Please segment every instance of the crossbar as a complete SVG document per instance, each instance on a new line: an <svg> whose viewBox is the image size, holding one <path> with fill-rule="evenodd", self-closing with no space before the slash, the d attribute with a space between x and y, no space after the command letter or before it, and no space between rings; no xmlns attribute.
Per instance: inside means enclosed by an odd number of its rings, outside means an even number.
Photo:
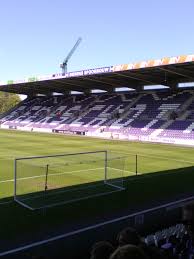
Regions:
<svg viewBox="0 0 194 259"><path fill-rule="evenodd" d="M58 154L54 155L49 155L39 156L35 156L23 157L15 158L16 161L22 160L37 159L45 158L60 157L67 156L82 155L88 154L101 153L105 153L108 151L104 150L99 150L101 151L91 151L87 152L73 153Z"/></svg>

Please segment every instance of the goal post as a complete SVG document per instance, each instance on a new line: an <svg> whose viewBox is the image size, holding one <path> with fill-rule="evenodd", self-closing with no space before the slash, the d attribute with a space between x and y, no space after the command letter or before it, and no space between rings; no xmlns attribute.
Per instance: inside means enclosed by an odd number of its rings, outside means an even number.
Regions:
<svg viewBox="0 0 194 259"><path fill-rule="evenodd" d="M112 193L113 192L124 190L123 177L125 157L109 155L107 151L96 151L65 154L16 158L14 164L14 200L25 207L32 210L50 207L71 202L85 199Z"/></svg>

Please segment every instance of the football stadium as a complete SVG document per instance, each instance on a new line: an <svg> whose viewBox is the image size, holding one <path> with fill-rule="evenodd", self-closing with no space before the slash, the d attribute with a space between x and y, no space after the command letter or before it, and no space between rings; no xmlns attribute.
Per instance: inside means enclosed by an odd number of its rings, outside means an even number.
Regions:
<svg viewBox="0 0 194 259"><path fill-rule="evenodd" d="M1 169L0 180L0 201L1 227L0 258L30 258L41 254L49 258L62 258L63 252L67 258L90 258L89 251L93 244L101 240L108 240L116 246L117 234L126 227L135 228L141 234L147 246L156 247L163 251L168 258L184 258L189 238L188 230L182 221L182 208L192 209L194 191L193 187L194 177L194 55L187 55L105 67L28 78L23 80L10 80L0 83L0 92L22 94L28 97L0 117L0 165Z"/></svg>

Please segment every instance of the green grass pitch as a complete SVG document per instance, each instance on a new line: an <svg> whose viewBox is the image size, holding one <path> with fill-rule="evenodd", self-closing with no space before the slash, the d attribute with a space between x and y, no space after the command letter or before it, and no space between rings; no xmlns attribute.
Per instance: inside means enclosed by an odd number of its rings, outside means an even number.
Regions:
<svg viewBox="0 0 194 259"><path fill-rule="evenodd" d="M175 197L179 194L183 195L193 191L194 183L194 148L169 145L97 139L84 137L36 133L1 130L0 133L0 202L1 224L1 232L7 240L14 240L18 235L29 236L36 238L38 232L50 234L55 233L68 223L68 225L80 224L93 219L99 219L106 214L110 216L123 211L127 211L134 206L138 208L142 205ZM14 170L14 159L20 157L35 156L94 151L107 150L109 154L113 154L117 157L125 157L124 170L124 183L126 190L109 194L105 196L95 197L89 199L52 208L45 211L30 211L13 202ZM81 171L66 179L67 185L71 186L94 183L103 179L103 175L99 176L99 171L83 171L88 168L80 160L77 164L70 161L65 162L68 167L73 171ZM59 177L54 175L56 171L53 169L52 183L55 188L62 181ZM28 181L32 188L32 192L36 192L36 188L37 181L33 178ZM21 177L25 177L32 176L32 171L21 170ZM33 165L33 175L39 174L38 165ZM135 175L136 168L135 157L137 153L137 168L138 176ZM53 202L62 199L54 195ZM98 192L101 190L93 188L93 193ZM102 167L102 163L93 167L95 168ZM77 193L78 196L82 194L81 188ZM38 168L35 174L35 168Z"/></svg>

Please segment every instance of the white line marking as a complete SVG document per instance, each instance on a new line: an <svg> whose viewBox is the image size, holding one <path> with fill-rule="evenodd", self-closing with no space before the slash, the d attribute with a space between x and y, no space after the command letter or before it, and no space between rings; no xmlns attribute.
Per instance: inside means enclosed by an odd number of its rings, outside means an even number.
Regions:
<svg viewBox="0 0 194 259"><path fill-rule="evenodd" d="M86 189L91 188L91 186L87 186L89 187L76 188L68 190L58 191L53 192L55 193L50 193L46 194L46 197L51 196L55 196L59 194L71 191L85 190ZM40 195L36 195L32 197L28 198L21 199L23 200L23 201L36 199L37 198L43 197L44 194ZM92 188L94 187L101 186L101 184L94 184L93 183Z"/></svg>
<svg viewBox="0 0 194 259"><path fill-rule="evenodd" d="M79 170L68 172L62 173L48 174L53 176L57 175L61 175L70 173L86 171L95 170L101 170L103 169L104 171L104 168L95 168L95 169ZM24 180L28 179L39 178L43 176L45 177L45 175L37 175L39 176L26 177L18 179L20 180ZM24 199L23 199L24 201L29 200L31 200L37 198L42 197L42 195L39 195L32 197ZM129 173L134 173L129 171L128 171L115 168L109 167L107 168L110 168L112 170L116 170ZM0 202L0 205L9 204L14 202L14 200L10 200L12 201L2 202ZM0 181L0 183L14 182L14 179L10 179L8 180ZM93 187L95 187L98 185L93 185ZM79 189L81 189L80 187ZM77 188L76 190L78 190Z"/></svg>
<svg viewBox="0 0 194 259"><path fill-rule="evenodd" d="M68 174L83 172L91 171L100 170L104 169L104 167L101 168L89 169L80 170L72 171L61 173L57 173L49 174L49 176L53 176L60 175ZM18 178L18 180L24 180L38 178L45 177L45 173L44 175L30 176L28 177ZM130 173L134 173L135 172L120 169L108 167L109 168L113 170L118 170L124 172ZM14 182L14 179L10 179L6 180L0 181L0 185L1 183Z"/></svg>
<svg viewBox="0 0 194 259"><path fill-rule="evenodd" d="M80 170L72 171L61 173L57 173L49 174L49 176L54 176L59 175L70 174L78 172L86 172L88 171L101 170L105 168L96 168L94 169L90 169ZM17 179L19 180L24 180L38 178L45 177L45 173L44 175L32 176L20 178ZM14 179L10 179L8 180L0 181L0 183L13 182L14 182Z"/></svg>
<svg viewBox="0 0 194 259"><path fill-rule="evenodd" d="M0 202L0 206L1 205L7 204L14 203L14 200L10 200L12 201L2 202Z"/></svg>
<svg viewBox="0 0 194 259"><path fill-rule="evenodd" d="M137 154L137 158L138 156L140 157L145 157L154 158L152 159L157 158L166 160L178 162L189 163L194 165L194 161L182 160L180 160L172 158L161 156L153 155L149 155L142 153L142 154L141 153ZM131 155L135 157L136 154L135 153L123 152L122 151L118 153L129 155Z"/></svg>
<svg viewBox="0 0 194 259"><path fill-rule="evenodd" d="M130 171L126 170L118 169L119 168L106 167L109 168L113 170L124 172L129 173L135 175L135 172Z"/></svg>
<svg viewBox="0 0 194 259"><path fill-rule="evenodd" d="M15 202L16 202L22 206L28 209L33 210L34 210L34 209L26 204L25 204L17 199L18 198L14 198Z"/></svg>
<svg viewBox="0 0 194 259"><path fill-rule="evenodd" d="M116 192L123 190L125 190L117 187L117 189L112 191L104 192L92 195L86 196L82 198L77 198L62 202L54 203L53 203L49 205L44 205L40 207L33 208L29 207L30 208L32 209L30 210L38 210L46 208L50 208L55 207L57 206L66 204L71 203L78 201L85 200L92 198L97 197L108 195L113 193ZM113 185L112 186L113 188ZM115 189L115 186L114 187Z"/></svg>
<svg viewBox="0 0 194 259"><path fill-rule="evenodd" d="M174 158L168 158L163 156L159 156L153 155L154 156L149 155L151 156L144 154L137 154L141 157L145 157L154 158L154 157L162 159L169 160L177 162L189 163L194 165L194 161L182 160L172 159ZM87 171L86 170L76 170L78 171L74 171L62 173L48 174L52 176L53 175L60 175L77 172ZM37 176L25 177L18 179L20 180L24 180L28 179L39 178L44 176L46 175L39 175ZM1 183L14 182L14 179L10 179L6 180L0 181L0 185ZM127 152L121 152L119 153L127 155L131 155L135 156L135 154ZM105 168L98 168L94 169L87 169L88 172L90 170L96 170L103 169ZM123 172L134 173L134 172L123 170ZM119 169L113 168L115 169L113 170L121 170Z"/></svg>
<svg viewBox="0 0 194 259"><path fill-rule="evenodd" d="M183 205L183 203L191 201L194 199L194 196L193 196L173 202L168 203L163 205L158 206L148 209L134 213L119 217L111 220L105 221L101 223L95 224L90 226L66 233L59 235L46 239L29 244L9 250L5 251L0 253L0 257L18 252L34 247L42 245L55 241L62 239L78 234L100 227L113 223L128 219L129 218L133 217L150 212L160 209L176 205L178 204Z"/></svg>
<svg viewBox="0 0 194 259"><path fill-rule="evenodd" d="M121 187L118 186L113 184L109 183L106 182L107 185L111 186L120 190L125 190L125 188Z"/></svg>
<svg viewBox="0 0 194 259"><path fill-rule="evenodd" d="M78 198L62 202L58 203L53 203L50 205L46 205L41 207L35 208L32 207L24 204L22 201L26 201L36 199L44 196L42 195L44 194L40 195L36 195L32 197L28 198L23 198L21 202L16 198L15 197L15 201L19 203L21 205L25 205L24 207L28 208L31 210L39 209L44 208L48 208L53 207L59 205L66 204L75 201L86 199L106 194L109 194L116 191L109 191L109 192L93 195L82 197L84 198ZM58 191L57 193L57 191L53 193L47 194L46 197L51 196L55 196L59 194L72 191L83 190L99 186L101 186L101 184L97 183L99 184L92 184L92 186L90 186L83 188L76 188L68 190ZM106 184L111 186L119 190L125 190L125 188L111 184L106 182ZM109 168L112 170L114 169L117 170L122 171L124 170L108 167ZM112 180L116 178L114 178L109 178L109 180ZM105 169L103 168L96 168L99 169ZM102 180L104 180L103 178Z"/></svg>

